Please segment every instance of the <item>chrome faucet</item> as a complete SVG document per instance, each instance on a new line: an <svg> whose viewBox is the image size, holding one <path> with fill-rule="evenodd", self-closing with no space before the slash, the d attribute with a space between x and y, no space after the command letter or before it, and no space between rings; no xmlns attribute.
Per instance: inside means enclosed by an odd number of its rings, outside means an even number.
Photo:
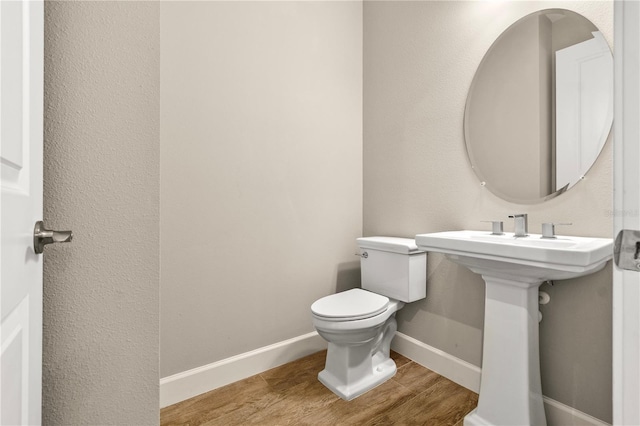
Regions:
<svg viewBox="0 0 640 426"><path fill-rule="evenodd" d="M513 215L509 215L509 218L514 218L514 237L528 237L528 219L527 214L515 214Z"/></svg>

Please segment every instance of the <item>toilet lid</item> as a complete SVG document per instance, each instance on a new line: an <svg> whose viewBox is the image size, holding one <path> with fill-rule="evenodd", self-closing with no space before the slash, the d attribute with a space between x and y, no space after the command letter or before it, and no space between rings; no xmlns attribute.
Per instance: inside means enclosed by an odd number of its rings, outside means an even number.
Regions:
<svg viewBox="0 0 640 426"><path fill-rule="evenodd" d="M337 321L342 320L354 320L363 319L375 316L386 311L389 300L387 297L361 289L353 289L347 291L323 297L312 304L311 309L313 314L324 319Z"/></svg>

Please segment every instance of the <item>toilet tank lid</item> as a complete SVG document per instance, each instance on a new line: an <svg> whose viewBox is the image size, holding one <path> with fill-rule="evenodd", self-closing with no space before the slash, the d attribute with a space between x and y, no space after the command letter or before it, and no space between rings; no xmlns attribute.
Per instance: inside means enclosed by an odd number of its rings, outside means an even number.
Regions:
<svg viewBox="0 0 640 426"><path fill-rule="evenodd" d="M418 249L414 239L407 238L375 236L373 237L365 237L357 238L357 241L360 248L377 250L404 254L414 254L423 253L424 251Z"/></svg>

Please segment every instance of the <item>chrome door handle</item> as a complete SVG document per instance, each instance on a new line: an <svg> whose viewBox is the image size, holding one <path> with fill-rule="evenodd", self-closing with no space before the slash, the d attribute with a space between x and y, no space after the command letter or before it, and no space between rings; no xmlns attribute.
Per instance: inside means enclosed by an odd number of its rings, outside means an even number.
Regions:
<svg viewBox="0 0 640 426"><path fill-rule="evenodd" d="M42 220L35 223L33 243L35 253L39 254L43 253L44 247L45 245L53 243L60 243L71 242L72 238L73 238L72 231L54 231L45 229Z"/></svg>
<svg viewBox="0 0 640 426"><path fill-rule="evenodd" d="M614 263L621 269L635 271L640 271L640 231L624 229L619 232L615 240L614 247Z"/></svg>

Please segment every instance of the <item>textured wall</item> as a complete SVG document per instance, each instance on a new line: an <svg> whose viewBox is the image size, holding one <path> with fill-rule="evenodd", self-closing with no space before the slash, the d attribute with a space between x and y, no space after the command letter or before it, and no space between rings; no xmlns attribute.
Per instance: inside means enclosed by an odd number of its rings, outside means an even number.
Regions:
<svg viewBox="0 0 640 426"><path fill-rule="evenodd" d="M513 229L506 216L511 213L528 212L531 232L540 232L541 222L573 222L573 226L558 230L565 234L612 237L612 210L611 145L610 141L586 178L567 193L553 200L537 205L517 205L500 200L480 185L470 166L466 155L463 132L463 116L467 92L477 67L486 51L500 33L519 18L538 9L563 7L583 14L598 26L611 45L613 34L613 2L394 2L364 2L364 235L378 234L410 237L418 233L460 229L489 229L480 220L504 220L508 231ZM545 395L606 421L611 421L611 267L586 278L559 282L552 288L544 287L551 295L551 303L543 307L544 319L540 326L542 381ZM481 363L484 285L481 278L436 254L431 254L428 263L427 300L406 306L399 314L399 329L408 335L476 365Z"/></svg>
<svg viewBox="0 0 640 426"><path fill-rule="evenodd" d="M44 266L44 314L43 423L48 424L158 424L158 415L159 214L159 4L154 2L48 2L45 7L45 156L44 217L48 226L55 229L72 229L75 237L71 244L46 249Z"/></svg>
<svg viewBox="0 0 640 426"><path fill-rule="evenodd" d="M167 376L313 331L309 307L318 298L360 283L355 240L362 232L362 2L161 2L161 377Z"/></svg>

